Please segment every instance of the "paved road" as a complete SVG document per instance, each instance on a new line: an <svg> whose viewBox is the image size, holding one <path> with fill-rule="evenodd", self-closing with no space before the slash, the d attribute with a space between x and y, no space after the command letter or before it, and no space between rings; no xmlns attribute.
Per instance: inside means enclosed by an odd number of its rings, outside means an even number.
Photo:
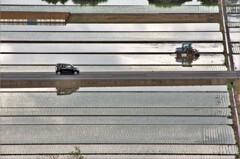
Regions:
<svg viewBox="0 0 240 159"><path fill-rule="evenodd" d="M12 72L10 73L1 73L0 79L3 80L66 80L73 79L77 80L86 79L92 80L90 79L104 79L108 80L121 79L207 79L211 78L216 79L231 79L240 78L240 74L239 72L229 71L201 72L200 71L196 72L189 71L187 72L123 72L119 73L113 72L88 72L80 73L80 75L56 75L55 73L47 72L35 72L29 73L31 72L19 73Z"/></svg>

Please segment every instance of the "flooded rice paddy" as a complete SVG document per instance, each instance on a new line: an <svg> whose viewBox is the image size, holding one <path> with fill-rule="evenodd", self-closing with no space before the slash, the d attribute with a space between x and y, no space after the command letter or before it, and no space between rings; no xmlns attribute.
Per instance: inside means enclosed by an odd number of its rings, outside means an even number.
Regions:
<svg viewBox="0 0 240 159"><path fill-rule="evenodd" d="M240 0L226 0L226 3L229 4L240 4Z"/></svg>
<svg viewBox="0 0 240 159"><path fill-rule="evenodd" d="M99 65L103 64L108 65L123 65L140 64L145 65L149 64L170 65L176 64L176 56L175 54L169 55L103 55L105 54L97 55L94 54L90 55L59 55L49 54L45 55L37 54L33 55L23 54L3 54L2 56L1 54L2 60L2 64L40 64L38 65L45 64L68 63L76 64L89 65ZM201 64L210 65L210 66L215 64L219 65L223 65L224 63L224 55L222 54L208 54L204 55L201 55L201 56L198 60L194 62L194 64L199 65ZM181 63L178 64L181 65Z"/></svg>
<svg viewBox="0 0 240 159"><path fill-rule="evenodd" d="M95 144L88 145L80 144L75 144L76 146L81 147L82 152L90 153L102 153L113 152L119 154L128 154L131 156L135 154L131 154L132 151L137 152L141 157L145 153L157 153L160 151L167 154L171 153L175 153L179 154L177 159L187 158L192 155L183 155L190 151L194 154L195 158L199 159L199 158L203 157L202 153L203 152L207 154L205 157L210 157L210 159L213 157L223 159L227 159L231 158L232 159L234 155L231 155L237 151L237 148L231 145L167 145L163 146L155 145L123 145L107 144L103 146ZM8 145L2 147L3 152L12 153L14 152L18 154L25 154L29 153L34 155L43 151L49 154L55 154L61 152L68 152L73 150L72 145L24 145L20 148L13 145ZM171 159L175 159L176 155L172 156L173 155L161 155L163 158L168 157ZM102 156L95 155L94 158L98 158ZM222 153L224 157L218 155L216 154ZM111 157L115 158L116 155L112 155ZM88 154L83 156L88 157ZM210 155L215 154L217 155Z"/></svg>
<svg viewBox="0 0 240 159"><path fill-rule="evenodd" d="M81 23L83 24L66 24L61 26L55 25L54 26L48 25L1 25L1 31L10 31L8 30L15 31L67 31L71 32L80 31L207 31L205 30L212 31L219 31L220 27L221 26L217 23L177 23L179 24L173 23L162 23L138 24L114 24L100 23L102 24L95 23L89 24L85 24Z"/></svg>
<svg viewBox="0 0 240 159"><path fill-rule="evenodd" d="M181 67L181 63L176 61L175 49L181 46L181 41L196 41L192 46L203 53L200 58L192 63L194 70L199 71L207 70L208 71L220 71L228 69L224 66L225 60L223 53L222 35L219 31L219 24L215 23L181 23L179 24L91 24L68 24L65 26L60 26L6 25L2 25L3 31L2 40L13 41L10 43L3 43L1 48L2 52L1 57L2 64L1 69L4 72L24 72L28 71L33 72L37 71L44 72L50 72L55 68L51 66L31 66L37 64L53 65L60 62L71 63L79 66L82 72L107 71L169 71L173 70L186 71L191 70L191 68ZM60 43L19 43L19 40L28 41L35 40L40 42L46 40L51 41L51 37L53 41L59 40ZM137 40L141 43L101 43L105 41L113 42L122 41L128 41L133 42ZM62 40L69 42L83 40L81 43L63 43ZM84 43L84 41L99 40L99 43ZM170 40L168 43L155 43L156 40L162 42ZM143 43L145 40L153 43ZM130 53L135 55L123 55ZM104 64L112 66L100 66ZM7 66L4 64L11 64L11 66ZM81 65L92 65L90 66L80 66ZM18 44L13 42L18 40ZM41 55L43 54L53 54L51 55ZM14 64L19 64L19 66L14 66ZM214 43L211 41L219 41ZM155 65L153 66L145 66L147 65ZM201 40L201 43L196 42ZM145 54L140 56L140 53ZM116 65L123 65L121 66L114 66ZM130 66L123 66L125 65L132 65ZM47 39L45 35L48 35Z"/></svg>
<svg viewBox="0 0 240 159"><path fill-rule="evenodd" d="M231 110L228 108L204 108L204 107L200 109L199 107L193 108L182 108L172 107L174 108L159 107L151 108L153 107L147 108L112 108L95 108L97 107L91 108L73 108L75 107L64 108L60 107L56 108L52 107L48 108L41 107L43 108L27 108L25 107L20 109L14 108L2 108L2 117L9 117L14 116L18 117L25 116L33 116L40 117L47 116L45 117L57 116L61 117L62 116L85 116L83 115L95 116L99 115L104 116L115 116L113 115L120 116L146 116L144 117L151 116L169 116L167 117L174 116L183 116L181 117L188 116L190 117L193 116L218 117L226 117L231 116ZM187 121L190 122L192 121Z"/></svg>
<svg viewBox="0 0 240 159"><path fill-rule="evenodd" d="M202 120L202 118L196 117L141 117L136 116L132 117L47 117L49 118L43 117L6 117L1 120L1 124L4 125L41 125L47 124L56 125L73 125L77 124L82 125L93 125L91 124L98 125L102 125L100 124L109 125L124 125L128 124L141 125L159 125L160 122L163 125L176 125L180 124L183 125L198 124L213 125L213 124L217 125L221 125L232 124L232 123L231 119L227 119L224 117L207 117Z"/></svg>
<svg viewBox="0 0 240 159"><path fill-rule="evenodd" d="M1 147L5 155L13 153L18 154L55 153L64 152L66 153L76 145L80 146L83 153L125 153L130 152L149 153L153 153L159 150L155 144L165 144L159 148L164 152L171 152L189 154L196 154L200 153L199 149L206 154L218 153L231 155L227 157L231 159L236 152L234 133L231 126L232 122L231 115L229 96L226 86L221 85L217 86L193 86L182 87L177 86L173 87L169 86L161 87L90 87L81 88L69 95L57 95L57 91L53 88L11 89L1 89L1 96L0 103L2 104L1 111L1 141L4 145ZM28 149L28 145L35 148ZM65 147L60 145L68 143ZM14 137L8 138L9 134ZM132 146L131 142L137 144ZM99 144L105 144L101 147ZM84 144L92 144L87 146Z"/></svg>
<svg viewBox="0 0 240 159"><path fill-rule="evenodd" d="M229 25L231 27L235 27L230 29L230 40L232 48L233 56L234 65L234 69L235 71L239 71L240 69L240 55L239 57L240 49L240 15L239 8L237 7L229 7L229 14L227 15L228 17L228 22L235 24L233 26ZM239 0L233 1L230 0L226 2L231 5L239 5L240 3L240 1Z"/></svg>
<svg viewBox="0 0 240 159"><path fill-rule="evenodd" d="M228 85L162 86L110 87L87 87L79 86L72 88L67 87L59 88L40 88L0 88L0 123L1 159L29 159L35 158L48 159L58 153L60 159L69 158L70 152L74 151L74 146L78 146L84 157L91 159L118 159L122 158L137 159L163 158L170 159L234 159L238 153L237 141L235 136L228 83ZM224 55L223 35L219 23L201 23L117 24L73 24L47 25L43 23L39 25L26 25L29 23L6 23L1 25L1 37L0 72L55 72L55 64L61 62L75 64L83 72L102 72L109 71L113 72L132 71L227 71L226 61ZM64 4L58 3L54 4L43 0L1 0L1 9L6 11L12 9L22 11L26 10L35 11L70 11L76 13L210 13L218 13L219 9L216 3L207 4L200 0L187 1L178 4L164 5L158 1L142 0L101 0L95 3L81 4L76 5L76 1L69 1ZM184 67L176 59L175 49L185 41L193 41L193 47L199 50L201 56L192 63L192 67ZM232 28L230 36L233 43L235 70L240 70L239 43L239 28ZM239 22L238 16L233 15L228 17L230 22ZM228 0L227 3L239 4L239 1Z"/></svg>
<svg viewBox="0 0 240 159"><path fill-rule="evenodd" d="M170 86L172 87L166 86L147 86L141 87L137 86L121 87L114 87L114 90L116 92L122 92L126 91L131 92L135 92L139 91L142 92L146 91L157 92L169 92L169 91L173 92L177 90L177 91L186 92L195 91L204 92L211 91L226 92L226 86L222 85L212 85L210 86ZM8 92L6 91L13 92L43 92L47 93L46 92L52 93L50 92L56 92L56 88L50 87L52 88L47 88L49 87L45 88L2 88L1 87L0 92ZM105 86L107 87L80 87L74 91L77 92L108 92L108 91L112 92L113 90L113 88L111 87Z"/></svg>
<svg viewBox="0 0 240 159"><path fill-rule="evenodd" d="M111 155L106 156L102 155L99 155L97 158L96 155L87 155L85 156L89 159L100 159L98 158L105 159L110 159L114 158L119 159L125 158L132 159L156 159L165 157L163 158L166 159L198 159L202 157L202 155L188 155L183 157L182 155L154 155L153 157L148 155L117 155L119 156ZM205 155L206 158L210 159L214 159L218 158L219 159L235 159L235 156L231 156L231 155L220 157L222 156L212 155ZM32 155L31 157L23 155L22 154L22 158L26 159L30 159L39 157L40 156ZM6 156L2 159L20 159L15 157L17 156ZM44 159L48 159L43 157L42 157Z"/></svg>
<svg viewBox="0 0 240 159"><path fill-rule="evenodd" d="M16 92L7 93L1 92L2 100L1 98L2 107L50 107L130 107L128 106L135 107L210 107L228 107L230 104L228 100L229 98L228 93L166 93L159 93L155 92L151 93L145 92L141 93L133 93L119 92L121 93L114 92L92 93L84 92L74 93L69 96L59 96L55 93L28 93ZM173 101L171 97L175 97ZM24 103L29 100L27 104ZM15 99L13 100L9 99Z"/></svg>
<svg viewBox="0 0 240 159"><path fill-rule="evenodd" d="M20 41L27 42L44 42L42 41L49 42L157 42L171 42L178 41L182 42L187 41L200 42L198 41L207 42L219 42L223 41L223 38L221 32L74 32L76 33L70 32L66 32L68 33L62 32L1 32L1 40L4 41L11 42L17 41L22 42Z"/></svg>
<svg viewBox="0 0 240 159"><path fill-rule="evenodd" d="M233 53L238 54L240 54L240 43L232 43Z"/></svg>
<svg viewBox="0 0 240 159"><path fill-rule="evenodd" d="M1 44L1 48L2 54L7 53L29 53L33 54L38 53L44 54L45 53L63 53L67 54L76 53L113 53L114 54L123 53L174 53L176 48L181 46L182 45L179 41L179 43L130 43L124 44L118 43L112 44L114 43L76 43L78 44L70 43L43 43L45 44L39 43L3 43ZM193 47L199 50L199 52L203 52L212 53L222 52L223 54L223 44L221 43L193 43ZM238 44L235 44L233 48L238 49Z"/></svg>
<svg viewBox="0 0 240 159"><path fill-rule="evenodd" d="M230 33L230 37L232 42L236 42L236 43L240 42L240 32L233 32L235 33Z"/></svg>
<svg viewBox="0 0 240 159"><path fill-rule="evenodd" d="M221 125L152 125L99 125L93 124L95 125L42 125L2 125L1 128L2 135L1 136L1 144L19 144L23 143L27 144L31 144L35 143L40 144L62 144L67 143L76 144L80 143L95 144L129 144L133 143L142 144L149 144L147 143L156 144L224 144L235 144L234 134L231 126ZM13 136L9 139L8 136ZM18 132L18 135L15 134Z"/></svg>
<svg viewBox="0 0 240 159"><path fill-rule="evenodd" d="M235 70L238 71L240 70L240 55L233 55L234 62Z"/></svg>

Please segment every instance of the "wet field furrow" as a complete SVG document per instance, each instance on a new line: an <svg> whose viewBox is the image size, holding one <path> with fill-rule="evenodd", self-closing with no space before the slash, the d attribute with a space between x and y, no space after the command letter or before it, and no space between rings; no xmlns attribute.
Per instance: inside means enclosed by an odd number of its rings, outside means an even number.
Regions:
<svg viewBox="0 0 240 159"><path fill-rule="evenodd" d="M108 108L115 107L180 107L214 107L219 108L221 107L226 108L230 105L228 93L156 93L152 92L146 93L110 93L78 93L63 97L57 95L52 93L1 93L1 97L0 101L4 107L110 107Z"/></svg>
<svg viewBox="0 0 240 159"><path fill-rule="evenodd" d="M232 127L227 125L1 125L1 144L70 144L214 144L218 145L235 144L236 142L234 137L234 133ZM7 137L11 135L11 138Z"/></svg>
<svg viewBox="0 0 240 159"><path fill-rule="evenodd" d="M176 107L170 108L158 108L148 107L142 108L144 107L138 108L106 108L102 107L98 108L94 107L95 108L81 108L77 107L73 108L62 108L58 107L58 108L54 107L40 108L31 108L23 107L19 106L19 107L6 108L1 108L1 116L4 117L38 117L36 116L45 117L64 117L71 116L75 117L88 116L182 116L182 117L186 116L219 117L227 117L231 116L231 112L230 108L206 108L202 107L192 108L180 108Z"/></svg>
<svg viewBox="0 0 240 159"><path fill-rule="evenodd" d="M228 26L230 29L233 28L240 28L240 22L230 22L229 21Z"/></svg>
<svg viewBox="0 0 240 159"><path fill-rule="evenodd" d="M125 158L132 159L157 159L161 158L168 159L205 159L235 159L237 158L233 155L225 155L221 156L217 155L83 155L88 159L121 159ZM37 155L26 155L16 156L11 155L7 156L2 156L2 158L0 159L29 159L36 158L47 159L47 154L46 156L42 155L41 156ZM65 158L68 156L66 155L56 155L60 158ZM53 154L52 156L54 156Z"/></svg>
<svg viewBox="0 0 240 159"><path fill-rule="evenodd" d="M115 65L147 65L145 66L152 65L158 65L162 66L175 65L181 66L183 62L176 62L176 54L152 55L151 56L147 55L108 55L110 54L102 55L96 55L92 54L92 55L87 54L83 55L78 55L50 54L45 55L39 54L0 54L0 58L5 59L1 64L6 64L4 65L10 64L12 65L13 63L18 64L38 65L45 64L54 65L60 61L65 61L65 63L70 63L84 65L106 65L104 66L110 65L114 66ZM193 65L206 65L204 66L211 65L224 65L225 58L223 54L216 54L205 54L200 55L199 59L193 61ZM56 71L54 69L52 72ZM81 70L81 66L79 69Z"/></svg>
<svg viewBox="0 0 240 159"><path fill-rule="evenodd" d="M207 155L215 155L220 156L217 154L230 155L236 155L238 150L236 145L185 145L177 144L179 145L169 144L162 145L154 144L139 145L123 144L118 145L114 144L96 145L98 144L85 145L77 144L69 145L65 145L1 145L1 149L4 153L2 154L42 154L68 154L74 150L74 146L78 146L83 154L106 154L110 153L119 154L174 154L200 155L204 154Z"/></svg>
<svg viewBox="0 0 240 159"><path fill-rule="evenodd" d="M161 116L163 117L157 116L89 116L72 117L66 116L58 117L60 116L50 117L31 117L27 116L25 117L5 117L1 118L1 124L4 125L77 125L75 126L82 125L228 125L232 124L232 120L228 118L224 117L215 117L217 116L209 117L189 117Z"/></svg>
<svg viewBox="0 0 240 159"><path fill-rule="evenodd" d="M240 54L240 44L238 43L232 43L232 47L233 53Z"/></svg>
<svg viewBox="0 0 240 159"><path fill-rule="evenodd" d="M8 159L13 156L13 159L20 154L23 159L27 159L31 156L44 157L44 154L64 154L63 158L67 156L77 145L80 148L83 155L91 159L102 159L102 154L118 154L118 156L112 155L106 156L110 159L131 155L141 154L140 158L145 154L164 157L171 159L187 159L192 157L198 159L203 157L211 159L216 154L225 155L226 159L233 159L238 150L235 144L234 132L231 126L232 122L230 108L228 108L229 96L227 92L181 92L177 93L171 92L140 92L136 93L132 92L76 92L69 96L56 96L55 92L48 93L32 92L7 92L1 91L1 103L5 103L10 98L15 98L16 100L10 102L3 108L1 108L1 138L3 154L4 159ZM69 101L77 101L74 108L69 106ZM61 98L68 102L65 106L61 105ZM171 101L169 96L174 97L175 104ZM30 96L32 104L28 101ZM206 103L203 106L203 98ZM12 138L6 138L9 134ZM56 106L47 104L54 104L55 101ZM94 101L97 101L99 107L97 105ZM93 157L89 154L95 154ZM128 106L126 108L125 101ZM14 135L16 131L18 134Z"/></svg>

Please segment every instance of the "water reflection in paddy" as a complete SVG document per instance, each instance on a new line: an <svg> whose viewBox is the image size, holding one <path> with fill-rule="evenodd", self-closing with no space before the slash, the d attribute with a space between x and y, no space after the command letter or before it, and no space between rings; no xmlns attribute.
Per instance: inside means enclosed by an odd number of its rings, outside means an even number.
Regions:
<svg viewBox="0 0 240 159"><path fill-rule="evenodd" d="M220 144L227 145L231 145L236 143L233 130L231 126L225 125L156 125L89 125L77 125L79 126L71 125L25 125L27 126L19 125L14 126L10 125L2 125L1 128L2 135L1 136L1 143L4 144L21 145L23 142L27 145L34 143L37 145L55 144L59 145L66 144L77 144L81 143L88 144L146 144L195 144L200 145L205 144L216 145ZM18 135L15 133L18 132Z"/></svg>
<svg viewBox="0 0 240 159"><path fill-rule="evenodd" d="M239 23L240 22L240 18L239 14L229 14L228 17L228 21L231 22L238 22Z"/></svg>
<svg viewBox="0 0 240 159"><path fill-rule="evenodd" d="M196 108L192 107L194 108L188 107L184 108L168 107L170 108L164 107L155 107L147 108L149 107L141 108L136 108L132 107L126 108L122 107L118 108L117 107L111 108L107 107L101 108L102 107L96 108L97 107L92 108L70 107L52 107L46 108L48 107L32 108L22 108L20 109L16 107L17 108L7 108L3 107L1 117L8 116L45 116L88 116L92 116L96 115L109 116L109 115L114 116L197 116L222 117L226 117L231 116L231 110L228 108Z"/></svg>
<svg viewBox="0 0 240 159"><path fill-rule="evenodd" d="M240 54L240 43L232 43L232 47L233 53Z"/></svg>
<svg viewBox="0 0 240 159"><path fill-rule="evenodd" d="M240 0L225 0L226 2L226 4L240 4Z"/></svg>
<svg viewBox="0 0 240 159"><path fill-rule="evenodd" d="M83 155L89 159L121 159L125 158L130 159L153 159L153 156L156 158L175 159L202 159L203 155L201 153L202 151L206 153L205 158L210 159L236 159L235 155L239 154L237 146L233 145L196 145L190 144L192 145L165 145L159 146L158 144L138 145L127 145L105 144L104 146L95 144L90 146L85 144L73 144L81 148L81 152L89 154L95 154L93 155ZM12 154L12 152L16 152L18 154L24 154L29 153L34 154L38 154L42 152L49 153L59 154L72 152L74 150L73 145L20 145L22 146L16 145L10 145L4 146L1 150L7 154ZM25 155L20 155L26 159L33 159L33 157L39 158L40 156L42 159L42 156L31 155L30 157ZM151 154L155 154L153 155L136 155L130 154L133 152L145 153ZM173 152L181 155L155 155L159 153L160 150L164 154L170 154ZM14 156L10 155L5 157L1 159L19 159L19 156L12 158L10 158ZM95 155L96 153L103 154L111 153L115 155ZM120 153L125 154L127 153L132 155L119 155ZM60 157L66 158L66 155L60 155Z"/></svg>
<svg viewBox="0 0 240 159"><path fill-rule="evenodd" d="M202 32L27 32L21 31L23 32L1 32L1 40L4 42L8 41L13 42L17 41L22 42L28 41L29 42L94 42L92 43L99 42L142 42L180 42L184 41L203 42L223 42L222 32L206 32L208 31Z"/></svg>
<svg viewBox="0 0 240 159"><path fill-rule="evenodd" d="M106 143L113 143L116 147L120 143L135 143L132 148L128 148L129 151L149 143L167 143L160 146L169 151L169 149L166 144L177 144L177 148L174 148L174 152L179 151L179 145L184 144L184 147L194 144L197 148L202 150L203 144L210 144L215 146L218 152L220 152L219 144L223 145L235 143L233 130L228 124L232 124L231 113L229 106L229 94L225 85L218 86L177 86L173 87L169 86L161 87L98 87L82 88L70 95L58 96L55 91L51 88L38 89L38 88L24 90L22 89L2 90L0 101L3 105L1 113L2 129L4 136L1 136L3 143L15 146L15 149L5 146L5 154L16 153L14 154L38 151L38 154L56 151L56 154L60 152L59 147L56 149L57 144L67 143L64 148L73 144L86 143L94 145L97 144L102 148L95 149L91 149L92 152L103 152L106 147ZM195 152L192 146L183 151L188 154ZM24 147L29 144L34 144L36 148L32 149ZM107 148L107 152L116 152L115 148ZM50 143L52 145L47 149L43 147ZM90 151L85 149L82 145L81 150L85 152ZM70 151L61 148L61 153ZM9 140L7 135L15 136ZM17 131L19 135L14 135ZM104 142L104 146L99 145ZM144 150L140 149L141 153ZM203 151L209 153L208 151Z"/></svg>
<svg viewBox="0 0 240 159"><path fill-rule="evenodd" d="M199 151L212 154L229 153L229 151L216 144L227 144L228 148L235 144L233 129L227 124L233 124L229 116L231 116L229 97L225 87L222 92L170 92L137 92L111 92L111 88L106 92L87 92L91 89L85 89L86 92L78 92L68 96L57 96L55 92L47 92L44 90L41 92L1 92L1 97L0 102L6 107L0 112L4 115L21 115L25 117L16 117L5 118L1 116L1 124L115 124L136 124L129 126L83 126L79 125L71 126L36 125L28 126L20 125L3 126L1 129L4 135L0 137L2 142L10 145L4 147L3 152L11 154L22 151L29 153L35 151L39 154L48 152L67 153L71 151L73 143L144 143L176 143L175 148L167 148L165 144L157 147L155 153L159 153L160 149L165 149L164 153L174 152L175 153L194 154ZM177 44L157 44L59 44L3 44L5 51L10 52L67 52L71 50L75 52L93 51L124 52L144 51L149 52L173 52L180 44ZM66 58L70 62L82 63L86 56L62 56L56 55L44 57L40 55L35 56L19 55L1 55L0 58L7 62L28 63L54 63ZM121 56L117 55L117 62L135 63L137 61L145 63L174 63L174 55L162 56L162 60L157 55L150 58L146 56ZM198 44L193 46L201 51L208 52L222 52L222 44ZM223 64L224 60L222 55L212 55L208 56L202 56L198 64L207 63L212 64ZM9 66L15 70L37 70L42 67L48 71L54 71L54 66L25 66ZM80 117L86 115L109 115L113 116L132 115L145 115L145 117L110 117L108 118ZM111 148L100 145L100 149L91 149L92 153L103 152L103 148L113 151L119 151L119 148ZM179 125L149 126L138 127L137 124L180 124ZM103 63L107 58L110 62L115 56L106 56L105 54L103 58L97 57L95 62L100 59ZM156 69L156 67L121 67L127 69ZM90 26L82 25L80 29L87 30L95 30L97 26ZM57 143L70 144L64 146L48 145L47 144ZM79 117L52 117L55 115L69 116L74 115ZM167 69L178 70L179 66L167 67ZM183 145L185 148L183 153L180 144L196 144L194 145ZM157 30L159 26L154 27L150 26L145 30L153 29ZM85 67L79 67L86 71L87 69L92 70L93 67ZM151 91L158 90L158 88L145 88ZM114 70L120 67L111 67L105 68ZM203 70L213 68L213 66L206 66ZM59 56L56 61L48 59ZM214 146L217 151L212 152L211 146ZM94 69L99 70L104 69L104 67L98 68L97 65ZM233 147L231 154L238 152ZM136 29L135 26L128 26L129 29ZM206 91L220 91L214 88ZM139 91L139 88L131 88L132 90ZM148 115L154 115L158 117L146 117ZM36 145L28 147L27 143ZM84 145L82 150L86 153L86 149ZM192 88L188 90L197 91L199 90ZM88 56L91 61L94 56ZM1 65L1 71L6 67ZM183 69L194 70L190 68L180 68ZM211 144L206 146L197 144ZM70 29L79 29L71 26ZM45 27L40 29L53 29ZM108 26L100 29L108 29ZM76 58L80 58L80 60L72 60ZM183 88L179 89L175 90L182 91ZM46 117L35 117L39 115ZM14 136L9 139L9 135ZM25 116L32 115L30 118ZM25 27L28 29L34 27ZM174 91L175 87L170 90ZM122 27L118 26L118 30ZM146 29L138 27L142 30ZM134 57L142 57L137 59ZM128 149L129 152L133 149ZM107 2L114 2L110 0ZM13 30L17 28L12 27Z"/></svg>
<svg viewBox="0 0 240 159"><path fill-rule="evenodd" d="M45 55L35 54L36 55L30 54L32 55L24 54L19 55L17 54L3 54L1 55L0 55L2 63L3 64L48 64L65 63L80 64L91 65L106 64L113 65L118 64L122 65L131 64L160 64L158 65L165 64L169 64L167 65L176 64L180 64L176 62L176 55L174 54L170 55L166 54L162 55L93 55L57 55L49 54ZM225 59L223 54L203 54L205 55L201 55L199 59L195 61L193 61L193 64L206 64L211 65L215 64L222 65L224 64Z"/></svg>
<svg viewBox="0 0 240 159"><path fill-rule="evenodd" d="M124 52L147 52L145 53L152 52L175 52L176 47L181 47L182 43L151 43L127 44L113 44L99 43L101 44L94 43L90 44L84 43L79 44L63 43L47 43L43 44L37 43L33 44L19 43L2 43L1 46L1 52L26 52L33 53L38 52L42 53L46 52L59 53L77 52L87 52L85 53L92 52L111 52L115 53ZM197 49L201 52L223 52L223 44L221 43L193 43L193 47Z"/></svg>
<svg viewBox="0 0 240 159"><path fill-rule="evenodd" d="M64 96L58 96L54 93L44 92L30 93L32 92L19 92L7 93L1 92L1 97L2 97L0 101L3 107L83 107L81 108L88 107L212 107L223 107L227 108L230 104L229 99L229 94L226 92L218 92L214 93L202 92L198 92L194 93L190 92L151 92L153 93L147 92L101 92L103 93L95 92L84 92L74 93L70 95ZM174 97L174 100L171 99Z"/></svg>
<svg viewBox="0 0 240 159"><path fill-rule="evenodd" d="M240 28L229 28L230 32L240 32Z"/></svg>
<svg viewBox="0 0 240 159"><path fill-rule="evenodd" d="M123 72L140 71L227 71L227 67L223 65L215 66L208 65L204 66L198 66L194 65L191 67L182 67L182 65L180 63L179 66L173 66L169 65L163 66L77 66L81 72L120 72L125 71ZM1 72L53 72L54 74L55 70L55 66L0 66L1 70Z"/></svg>
<svg viewBox="0 0 240 159"><path fill-rule="evenodd" d="M132 159L153 159L151 155L106 155L83 155L85 156L89 159L114 159L121 159L125 158ZM175 159L183 159L181 158L188 159L201 159L202 155L154 155L154 157L159 158ZM203 156L209 159L217 159L215 158L222 159L236 159L235 155L225 155L222 157L218 155L205 155ZM71 151L71 148L68 149L70 150L66 150L67 145L55 148L61 153L67 151L65 152ZM40 156L34 155L29 156L25 155L20 155L24 158L22 159L28 159L37 158ZM9 155L1 159L19 159L19 156L15 156ZM217 147L220 150L216 152L218 153L222 152L220 151L226 146L221 146L217 145L219 146L215 146L217 151ZM197 147L195 145L196 149L194 150L199 150L199 149L203 150L205 146L201 146ZM172 145L169 149L173 150L174 149L174 152L178 152L180 151L176 151ZM151 150L158 146L157 145L155 146L151 146ZM206 145L205 149L210 151L208 147ZM189 150L186 145L182 145L185 146L183 147ZM193 146L194 145L190 145L192 150L194 149ZM159 151L159 148L156 148L156 152ZM176 149L179 149L180 145L179 147L178 145ZM116 148L116 150L119 150L119 148ZM62 157L64 158L65 156L63 155ZM26 149L29 149L27 146ZM47 146L46 149L49 149ZM237 153L237 149L236 147L236 151ZM33 146L32 144L31 147ZM61 159L61 154L60 157ZM70 147L69 145L68 147Z"/></svg>
<svg viewBox="0 0 240 159"><path fill-rule="evenodd" d="M234 66L236 71L240 71L240 55L233 55L234 62Z"/></svg>
<svg viewBox="0 0 240 159"><path fill-rule="evenodd" d="M240 32L233 32L235 33L230 33L230 38L232 42L240 42Z"/></svg>
<svg viewBox="0 0 240 159"><path fill-rule="evenodd" d="M40 25L1 25L1 31L219 31L220 27L218 23L175 23L168 24L170 23L162 24L112 24L108 24L104 23L102 24L67 24L62 26L52 25L54 26Z"/></svg>
<svg viewBox="0 0 240 159"><path fill-rule="evenodd" d="M82 87L76 90L76 92L84 92L82 91L89 92L105 92L109 91L122 92L132 91L132 92L136 91L141 92L147 91L156 92L154 91L161 92L165 92L170 91L175 92L173 91L180 92L178 91L184 92L193 91L198 92L213 91L226 92L227 90L227 86L223 85L212 85L208 86L138 86L118 87ZM55 93L56 92L56 88L0 88L0 92L10 92L8 93L15 92L51 92Z"/></svg>
<svg viewBox="0 0 240 159"><path fill-rule="evenodd" d="M83 125L87 124L92 125L92 124L99 125L103 124L106 125L124 125L128 124L141 125L179 125L179 124L183 125L198 124L213 125L213 124L217 125L221 125L232 124L232 120L225 117L204 117L206 118L198 117L151 117L147 116L141 117L136 116L134 117L47 117L49 118L43 117L6 117L1 120L1 124L4 125L12 125L10 124L19 125L23 124L28 125L42 125L46 124L57 125L74 125L76 124Z"/></svg>

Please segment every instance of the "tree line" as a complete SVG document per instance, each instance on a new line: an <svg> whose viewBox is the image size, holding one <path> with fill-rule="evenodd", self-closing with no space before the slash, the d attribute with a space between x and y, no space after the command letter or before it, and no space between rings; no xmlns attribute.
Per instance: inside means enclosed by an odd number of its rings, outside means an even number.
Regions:
<svg viewBox="0 0 240 159"><path fill-rule="evenodd" d="M170 7L176 5L181 5L185 3L185 2L189 2L192 0L148 0L149 4L159 6ZM98 4L103 2L107 2L109 0L72 0L73 3L76 4L83 6L89 5L94 6L98 5ZM218 4L218 0L198 0L202 2L202 5L216 5ZM41 0L47 2L50 4L55 4L59 3L64 4L70 0Z"/></svg>
<svg viewBox="0 0 240 159"><path fill-rule="evenodd" d="M99 3L106 2L109 0L73 0L71 1L75 4L78 4L82 6L90 5L95 6ZM68 2L70 0L41 0L47 2L50 4L55 4L59 3L64 4Z"/></svg>
<svg viewBox="0 0 240 159"><path fill-rule="evenodd" d="M174 6L181 5L187 2L191 2L193 0L148 0L149 4L158 6L169 7ZM199 1L203 4L201 5L216 5L218 4L218 0L197 0Z"/></svg>

